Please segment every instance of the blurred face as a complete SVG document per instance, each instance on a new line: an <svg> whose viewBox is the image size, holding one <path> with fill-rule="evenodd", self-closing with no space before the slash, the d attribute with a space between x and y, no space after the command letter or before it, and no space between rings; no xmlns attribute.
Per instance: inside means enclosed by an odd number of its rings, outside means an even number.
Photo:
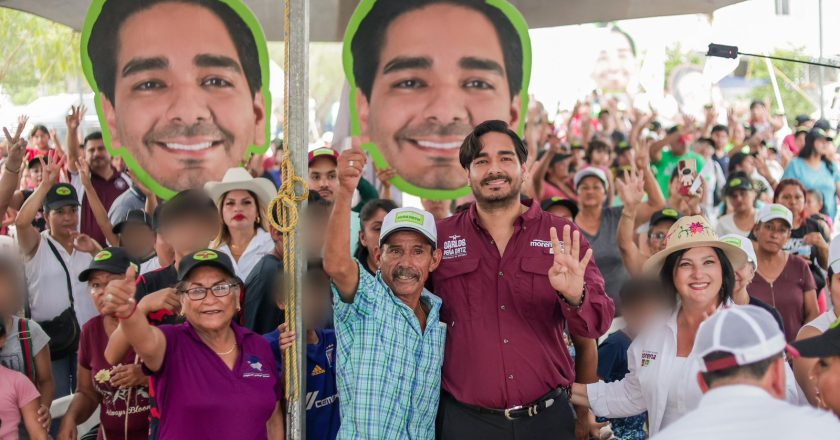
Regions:
<svg viewBox="0 0 840 440"><path fill-rule="evenodd" d="M205 298L198 300L191 299L188 293L181 291L181 300L182 310L188 322L198 329L206 331L217 331L229 327L231 322L238 310L238 302L241 288L237 285L231 287L225 296L219 297L208 289ZM192 270L189 275L186 289L191 289L199 287L210 289L214 287L233 282L228 274L215 267L203 266Z"/></svg>
<svg viewBox="0 0 840 440"><path fill-rule="evenodd" d="M0 312L4 316L8 316L17 312L21 306L23 297L22 292L18 291L15 286L19 284L10 278L11 274L2 272L0 272Z"/></svg>
<svg viewBox="0 0 840 440"><path fill-rule="evenodd" d="M749 175L751 175L756 171L755 162L755 158L750 155L745 158L738 168L739 170L744 172Z"/></svg>
<svg viewBox="0 0 840 440"><path fill-rule="evenodd" d="M115 274L103 271L94 271L88 280L88 289L98 312L101 314L105 304L105 288L110 281L117 280L126 278L124 274Z"/></svg>
<svg viewBox="0 0 840 440"><path fill-rule="evenodd" d="M99 139L90 139L84 146L84 155L85 159L90 166L92 170L103 170L108 169L111 165L111 157L106 148L103 140Z"/></svg>
<svg viewBox="0 0 840 440"><path fill-rule="evenodd" d="M547 212L559 217L573 222L574 218L571 211L565 206L559 205L555 205L550 207Z"/></svg>
<svg viewBox="0 0 840 440"><path fill-rule="evenodd" d="M566 180L569 176L569 167L571 163L572 159L571 157L556 163L549 168L549 172L555 179L560 180Z"/></svg>
<svg viewBox="0 0 840 440"><path fill-rule="evenodd" d="M832 153L834 148L832 144L826 139L817 139L814 144L816 150L819 154L824 156L828 156Z"/></svg>
<svg viewBox="0 0 840 440"><path fill-rule="evenodd" d="M593 150L591 157L591 165L602 166L608 164L609 160L609 152L605 150Z"/></svg>
<svg viewBox="0 0 840 440"><path fill-rule="evenodd" d="M222 205L222 216L224 224L230 229L243 229L254 228L259 216L259 210L257 201L251 193L245 190L232 190L223 196Z"/></svg>
<svg viewBox="0 0 840 440"><path fill-rule="evenodd" d="M751 115L751 119L752 119L758 122L762 122L766 121L767 117L767 108L763 105L755 105L750 110Z"/></svg>
<svg viewBox="0 0 840 440"><path fill-rule="evenodd" d="M492 204L503 205L512 201L517 201L520 195L525 170L525 166L519 162L513 142L510 137L503 133L491 132L479 137L483 146L481 151L475 158L469 166L468 174L470 185L477 202L481 205Z"/></svg>
<svg viewBox="0 0 840 440"><path fill-rule="evenodd" d="M486 120L502 120L513 126L518 125L520 100L510 94L503 52L493 24L480 13L460 6L435 4L402 14L385 29L383 43L370 97L366 97L359 89L357 96L359 117L363 132L368 135L391 166L410 183L424 188L455 189L463 187L467 181L465 173L458 160L459 147L474 126Z"/></svg>
<svg viewBox="0 0 840 440"><path fill-rule="evenodd" d="M440 261L441 254L440 250L432 250L432 246L426 238L420 234L412 231L400 231L389 235L387 242L383 244L380 254L380 268L383 280L392 290L397 297L405 300L414 298L421 293L431 272L436 269Z"/></svg>
<svg viewBox="0 0 840 440"><path fill-rule="evenodd" d="M305 217L307 228L303 228L304 240L308 258L321 258L324 244L324 239L327 222L329 218L330 212L322 206L313 205L309 205L305 211Z"/></svg>
<svg viewBox="0 0 840 440"><path fill-rule="evenodd" d="M49 148L50 134L42 130L37 130L30 138L30 143L39 149L43 150L47 150Z"/></svg>
<svg viewBox="0 0 840 440"><path fill-rule="evenodd" d="M119 34L114 101L102 98L102 106L114 146L127 148L141 168L162 185L176 191L202 186L206 181L220 181L227 169L239 165L250 145L262 145L265 141L265 104L262 94L251 92L234 43L222 20L212 12L201 6L167 2L150 7L131 16L122 25Z"/></svg>
<svg viewBox="0 0 840 440"><path fill-rule="evenodd" d="M654 254L664 249L666 245L666 239L668 231L674 222L667 220L665 221L660 221L649 230L648 235L648 246L651 250L651 254Z"/></svg>
<svg viewBox="0 0 840 440"><path fill-rule="evenodd" d="M625 91L635 68L635 60L632 49L628 40L625 36L617 32L609 32L608 37L604 40L603 47L600 51L593 67L593 76L599 88L606 91Z"/></svg>
<svg viewBox="0 0 840 440"><path fill-rule="evenodd" d="M757 239L758 245L764 252L773 253L781 252L789 238L791 229L789 224L783 220L779 219L775 219L768 222L759 223L753 228L753 232Z"/></svg>
<svg viewBox="0 0 840 440"><path fill-rule="evenodd" d="M334 159L327 157L317 157L309 166L309 188L315 190L325 200L331 203L335 202L335 195L339 187L339 183L337 173L337 165Z"/></svg>
<svg viewBox="0 0 840 440"><path fill-rule="evenodd" d="M840 356L831 356L819 359L813 368L812 373L816 387L819 393L819 406L832 412L839 417L840 417L840 384Z"/></svg>
<svg viewBox="0 0 840 440"><path fill-rule="evenodd" d="M128 223L123 226L120 235L120 246L123 247L130 256L136 259L141 259L151 254L155 250L156 234L147 225L138 223Z"/></svg>
<svg viewBox="0 0 840 440"><path fill-rule="evenodd" d="M714 141L716 149L722 149L728 144L729 140L729 136L726 130L719 130L711 134L711 139Z"/></svg>
<svg viewBox="0 0 840 440"><path fill-rule="evenodd" d="M323 328L327 322L329 317L329 312L332 305L330 286L328 277L322 272L315 272L320 275L306 274L304 288L305 301L303 303L303 317L305 324L308 329Z"/></svg>
<svg viewBox="0 0 840 440"><path fill-rule="evenodd" d="M818 197L811 194L806 194L806 202L805 206L806 208L806 212L809 216L820 213L823 207L823 204Z"/></svg>
<svg viewBox="0 0 840 440"><path fill-rule="evenodd" d="M753 209L755 202L756 195L754 191L739 189L731 192L726 197L728 202L734 211L738 213L747 212Z"/></svg>
<svg viewBox="0 0 840 440"><path fill-rule="evenodd" d="M645 328L647 324L651 322L654 318L668 309L668 304L664 301L659 301L649 298L641 302L633 305L632 307L622 307L622 316L625 320L626 324L625 328L631 337L640 334Z"/></svg>
<svg viewBox="0 0 840 440"><path fill-rule="evenodd" d="M805 194L800 187L793 185L786 185L777 196L778 203L788 208L793 213L795 217L804 211L805 207Z"/></svg>
<svg viewBox="0 0 840 440"><path fill-rule="evenodd" d="M54 236L65 237L76 231L79 221L78 210L78 206L65 206L58 209L49 210L46 216L51 231Z"/></svg>
<svg viewBox="0 0 840 440"><path fill-rule="evenodd" d="M692 303L704 307L718 301L722 284L723 271L721 263L713 247L695 247L685 252L677 262L674 272L674 281L676 289L683 303Z"/></svg>
<svg viewBox="0 0 840 440"><path fill-rule="evenodd" d="M187 255L207 247L212 240L217 236L219 228L217 218L184 217L176 221L170 225L165 225L161 228L160 233L164 239L173 249L177 255Z"/></svg>
<svg viewBox="0 0 840 440"><path fill-rule="evenodd" d="M582 179L579 183L577 190L578 202L581 207L591 208L602 207L607 197L606 189L603 182L597 176L589 176Z"/></svg>
<svg viewBox="0 0 840 440"><path fill-rule="evenodd" d="M422 199L421 201L423 209L429 212L434 216L435 220L442 220L450 216L450 205L451 201L447 200L436 200Z"/></svg>
<svg viewBox="0 0 840 440"><path fill-rule="evenodd" d="M381 209L375 213L371 219L362 224L362 229L359 234L360 243L368 250L370 256L375 256L379 246L379 239L383 221L387 213Z"/></svg>
<svg viewBox="0 0 840 440"><path fill-rule="evenodd" d="M33 187L37 187L43 180L43 169L39 162L39 164L32 166L28 171L30 180Z"/></svg>
<svg viewBox="0 0 840 440"><path fill-rule="evenodd" d="M755 266L751 263L747 263L735 272L735 284L734 291L737 292L741 291L746 288L752 281L754 277L755 273Z"/></svg>

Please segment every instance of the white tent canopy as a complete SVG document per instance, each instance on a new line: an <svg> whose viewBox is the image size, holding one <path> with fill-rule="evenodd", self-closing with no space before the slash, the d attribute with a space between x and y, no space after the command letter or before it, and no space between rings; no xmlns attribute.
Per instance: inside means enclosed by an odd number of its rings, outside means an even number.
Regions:
<svg viewBox="0 0 840 440"><path fill-rule="evenodd" d="M743 0L510 0L522 13L531 28L537 28L627 19L711 12ZM310 41L339 41L343 38L344 30L357 2L353 0L311 0L310 7ZM0 0L0 6L28 12L80 30L91 0ZM281 41L283 37L283 0L244 0L259 18L269 41Z"/></svg>

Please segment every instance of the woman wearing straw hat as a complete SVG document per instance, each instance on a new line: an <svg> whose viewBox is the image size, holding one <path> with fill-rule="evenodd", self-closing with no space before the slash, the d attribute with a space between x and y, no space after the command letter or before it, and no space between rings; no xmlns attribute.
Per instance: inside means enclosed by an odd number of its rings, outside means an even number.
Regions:
<svg viewBox="0 0 840 440"><path fill-rule="evenodd" d="M609 383L600 382L588 385L574 384L572 402L577 405L590 406L595 415L606 417L624 417L648 411L650 433L655 434L697 406L702 394L696 379L701 362L690 355L699 326L704 320L722 307L730 304L735 282L735 271L746 262L746 254L739 247L720 241L706 219L700 216L681 217L668 231L666 248L651 257L643 266L646 272L659 274L664 288L670 290L679 300L674 311L654 322L634 340L628 352L628 373L623 380ZM788 389L792 400L798 399L795 389Z"/></svg>
<svg viewBox="0 0 840 440"><path fill-rule="evenodd" d="M245 280L262 257L272 252L275 245L268 230L267 209L268 205L276 194L275 186L266 178L253 178L246 169L239 167L228 169L221 182L207 182L204 189L217 204L223 224L219 235L210 246L232 257L238 278Z"/></svg>

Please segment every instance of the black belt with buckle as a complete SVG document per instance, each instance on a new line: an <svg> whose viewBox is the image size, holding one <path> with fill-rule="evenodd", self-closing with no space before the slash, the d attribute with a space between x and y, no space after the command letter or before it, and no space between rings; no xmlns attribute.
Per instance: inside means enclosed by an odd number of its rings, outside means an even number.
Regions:
<svg viewBox="0 0 840 440"><path fill-rule="evenodd" d="M570 400L571 391L571 387L560 387L551 391L532 404L528 405L521 405L506 409L493 409L480 407L459 402L463 405L478 412L486 414L500 415L511 421L527 417L533 417L557 403L557 399L562 398L566 400Z"/></svg>

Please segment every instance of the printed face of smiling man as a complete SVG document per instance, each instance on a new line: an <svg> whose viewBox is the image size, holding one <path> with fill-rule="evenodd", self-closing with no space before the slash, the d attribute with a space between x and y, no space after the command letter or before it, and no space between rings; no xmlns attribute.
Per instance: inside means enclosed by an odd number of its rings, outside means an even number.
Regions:
<svg viewBox="0 0 840 440"><path fill-rule="evenodd" d="M515 127L519 122L520 96L511 96L504 54L496 28L486 16L476 10L453 4L437 3L401 14L388 25L380 50L370 96L366 96L361 89L357 91L357 107L362 130L377 147L392 168L409 183L422 188L453 190L467 186L467 172L459 165L458 154L461 143L474 126L486 120L496 119L505 121Z"/></svg>
<svg viewBox="0 0 840 440"><path fill-rule="evenodd" d="M142 168L161 185L175 191L199 187L208 181L221 180L226 169L240 165L249 146L265 143L265 105L262 93L251 90L234 42L222 19L211 10L195 4L163 2L137 12L126 19L119 30L113 102L103 95L102 106L112 137L112 147L126 147Z"/></svg>

